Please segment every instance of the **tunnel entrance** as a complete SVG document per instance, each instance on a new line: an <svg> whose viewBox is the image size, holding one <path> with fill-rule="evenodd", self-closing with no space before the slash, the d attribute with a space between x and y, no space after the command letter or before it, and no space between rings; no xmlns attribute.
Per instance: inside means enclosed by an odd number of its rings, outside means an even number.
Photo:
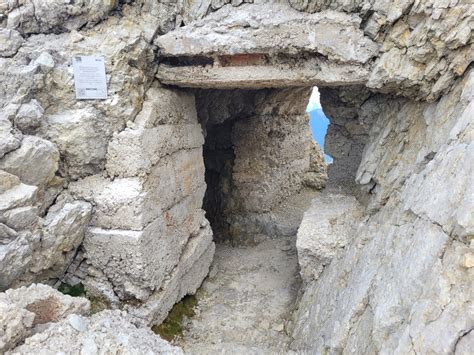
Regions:
<svg viewBox="0 0 474 355"><path fill-rule="evenodd" d="M203 128L205 139L203 152L206 171L205 176L207 187L203 205L207 218L211 224L216 241L229 240L238 243L252 242L261 235L270 236L291 235L295 234L304 210L308 207L310 196L302 203L303 191L323 188L326 180L326 166L320 149L313 139L309 126L309 117L305 111L312 91L311 86L302 88L247 90L195 90L198 118ZM287 204L293 209L295 213L288 213Z"/></svg>

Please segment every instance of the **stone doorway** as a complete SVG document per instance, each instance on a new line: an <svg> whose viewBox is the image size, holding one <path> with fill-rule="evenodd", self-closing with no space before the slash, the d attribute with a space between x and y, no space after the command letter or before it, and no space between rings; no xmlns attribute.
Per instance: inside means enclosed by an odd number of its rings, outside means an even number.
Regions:
<svg viewBox="0 0 474 355"><path fill-rule="evenodd" d="M326 168L319 147L314 143L308 124L308 116L305 111L311 90L308 86L302 88L247 90L195 90L198 118L203 128L205 139L203 153L206 170L207 189L203 205L207 217L213 228L215 240L231 240L235 242L252 242L261 235L271 236L294 235L299 223L297 219L286 218L278 215L278 208L297 195L305 194L304 189L321 189L326 183ZM301 206L300 219L306 207Z"/></svg>

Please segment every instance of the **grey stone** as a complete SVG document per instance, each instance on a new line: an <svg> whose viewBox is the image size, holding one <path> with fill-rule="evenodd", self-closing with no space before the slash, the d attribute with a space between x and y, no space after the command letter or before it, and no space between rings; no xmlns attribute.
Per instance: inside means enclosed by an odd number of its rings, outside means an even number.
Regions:
<svg viewBox="0 0 474 355"><path fill-rule="evenodd" d="M322 193L313 200L309 209L305 213L302 221L298 230L296 246L298 254L298 260L300 268L300 273L304 282L309 283L317 279L325 267L329 265L334 257L343 250L353 237L360 221L362 214L362 210L354 197L331 193Z"/></svg>
<svg viewBox="0 0 474 355"><path fill-rule="evenodd" d="M18 235L16 231L10 228L6 225L2 223L0 223L0 244L7 244Z"/></svg>
<svg viewBox="0 0 474 355"><path fill-rule="evenodd" d="M15 55L23 43L24 41L22 37L18 31L2 28L0 30L0 56L7 57Z"/></svg>
<svg viewBox="0 0 474 355"><path fill-rule="evenodd" d="M28 134L34 133L36 129L40 126L44 111L38 101L33 99L29 103L21 105L18 111L14 120L15 126L23 132L23 133Z"/></svg>
<svg viewBox="0 0 474 355"><path fill-rule="evenodd" d="M183 354L181 349L168 343L150 330L145 328L138 328L131 323L131 319L126 313L118 311L104 311L94 315L89 319L77 315L73 315L52 325L45 330L26 339L25 343L12 350L11 354L28 354L39 349L47 353L57 353L66 350L71 353L86 354L92 354L106 352L117 353L121 352L129 354ZM86 329L82 328L79 332L71 322L75 318L74 324L90 324Z"/></svg>
<svg viewBox="0 0 474 355"><path fill-rule="evenodd" d="M21 145L22 134L17 130L13 128L9 120L0 117L0 159L6 154L13 150L17 149Z"/></svg>
<svg viewBox="0 0 474 355"><path fill-rule="evenodd" d="M88 321L82 317L75 314L71 315L67 318L67 319L70 325L76 330L80 332L83 332L87 330L88 328Z"/></svg>
<svg viewBox="0 0 474 355"><path fill-rule="evenodd" d="M59 152L54 144L46 140L33 136L25 136L22 141L21 147L3 157L0 161L0 168L10 173L18 176L23 183L38 186L44 188L54 176L58 168L59 156Z"/></svg>
<svg viewBox="0 0 474 355"><path fill-rule="evenodd" d="M46 285L40 284L33 284L28 287L24 287L9 290L0 294L0 323L2 331L0 333L0 351L4 352L12 349L33 333L35 327L38 328L49 323L56 322L72 314L78 314L85 315L89 313L90 305L89 301L84 298L75 298L62 294L58 291Z"/></svg>

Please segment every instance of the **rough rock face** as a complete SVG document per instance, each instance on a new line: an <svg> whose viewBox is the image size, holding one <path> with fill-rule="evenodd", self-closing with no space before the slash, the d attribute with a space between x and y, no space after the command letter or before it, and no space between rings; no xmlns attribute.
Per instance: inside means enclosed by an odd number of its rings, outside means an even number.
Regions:
<svg viewBox="0 0 474 355"><path fill-rule="evenodd" d="M82 243L87 225L91 216L91 205L87 202L75 200L66 195L59 196L54 205L49 207L47 214L42 217L42 202L41 198L45 192L37 186L22 183L18 177L1 170L2 187L6 190L0 196L0 265L2 272L0 276L0 289L5 289L11 286L16 286L40 279L45 280L62 276L75 254L77 247ZM9 167L22 166L26 168L18 173L23 180L44 180L41 176L41 168L37 170L38 174L34 174L32 162L27 160L18 160L18 165L6 165ZM41 157L41 150L37 155L33 148L31 160L36 156ZM29 161L30 165L24 166L25 162Z"/></svg>
<svg viewBox="0 0 474 355"><path fill-rule="evenodd" d="M75 298L62 294L48 286L40 284L33 284L28 287L23 287L16 289L12 289L0 294L0 352L4 352L13 348L35 332L41 331L41 327L45 327L48 323L58 321L72 314L85 315L89 314L90 304L86 298Z"/></svg>
<svg viewBox="0 0 474 355"><path fill-rule="evenodd" d="M205 190L202 150L203 138L200 126L197 121L194 96L154 86L148 90L143 107L133 123L120 133L114 135L108 147L106 170L113 180L102 175L93 175L71 183L69 189L73 196L90 201L96 208L83 244L84 260L79 267L83 274L82 281L92 292L114 304L127 299L135 299L145 303L148 313L141 312L141 317L148 321L161 322L174 303L188 293L193 293L207 273L213 254L212 232L201 208Z"/></svg>
<svg viewBox="0 0 474 355"><path fill-rule="evenodd" d="M252 240L260 234L271 235L294 235L301 219L297 218L296 225L280 228L277 208L303 189L305 185L321 189L326 183L326 169L319 149L312 139L308 126L308 117L304 111L310 92L309 88L293 89L256 91L238 90L227 91L207 90L197 92L198 115L206 130L206 142L204 148L204 155L208 188L204 202L204 207L218 239L229 239L243 242Z"/></svg>
<svg viewBox="0 0 474 355"><path fill-rule="evenodd" d="M245 4L235 9L227 6L201 20L160 37L156 41L164 55L182 61L180 69L164 62L158 69L157 77L167 83L191 87L267 87L271 86L364 84L373 90L400 94L412 98L437 99L452 86L456 78L462 75L472 61L474 47L470 41L474 9L470 1L445 1L439 2L406 0L393 4L389 1L295 1L289 1L292 7L315 14L305 14L291 9L285 1L268 4Z"/></svg>
<svg viewBox="0 0 474 355"><path fill-rule="evenodd" d="M457 344L468 342L468 335L474 325L474 313L471 305L473 272L472 263L472 229L474 225L473 182L473 101L474 75L471 70L451 92L436 103L415 103L405 99L399 99L383 102L376 98L379 112L370 132L370 138L357 173L357 182L369 186L372 193L368 207L370 214L365 222L358 227L344 249L334 255L317 280L309 284L300 303L293 334L295 348L313 353L354 350L369 353L383 352L452 353L457 351ZM308 213L307 218L319 228L323 227L324 221L316 220ZM344 228L349 224L336 221L336 228ZM370 99L363 105L373 105Z"/></svg>
<svg viewBox="0 0 474 355"><path fill-rule="evenodd" d="M328 172L331 191L356 192L361 208L348 196L339 210L336 196L316 199L300 230L299 249L305 288L295 319L293 348L298 352L419 353L448 353L468 349L472 342L473 198L473 90L472 78L474 5L468 0L418 0L376 1L235 0L137 1L91 0L76 1L0 0L0 290L42 280L51 284L61 279L84 283L89 294L106 299L114 307L124 308L147 324L160 323L174 303L188 293L194 293L206 275L214 253L211 228L245 239L262 233L274 235L294 235L305 204L312 195L305 187L323 187L326 173L320 152L311 142L304 110L311 85L320 85L323 107L331 121L325 149L335 160ZM75 100L71 58L91 53L105 57L108 93L107 100ZM90 342L88 338L104 320L99 316L86 327L83 320L72 320L86 336L77 351L106 346L102 337ZM23 352L39 347L63 346L67 338L58 339L56 345L38 335ZM51 334L73 331L69 319L51 329ZM334 211L325 213L321 206L330 203ZM119 335L112 347L124 346Z"/></svg>
<svg viewBox="0 0 474 355"><path fill-rule="evenodd" d="M130 322L130 318L125 312L115 311L103 311L88 318L73 314L59 322L55 323L42 332L34 335L26 339L24 344L14 349L8 354L30 354L38 349L46 353L56 353L66 350L71 354L110 353L139 354L162 354L179 355L184 353L177 347L171 345L148 329L144 328L138 328Z"/></svg>
<svg viewBox="0 0 474 355"><path fill-rule="evenodd" d="M40 353L56 353L66 351L71 354L96 353L122 353L183 354L180 349L171 345L146 328L138 328L131 323L132 318L126 312L116 311L103 311L89 318L90 303L86 298L64 295L47 285L39 284L34 284L27 287L12 289L0 294L0 352L7 354L30 354L40 350Z"/></svg>
<svg viewBox="0 0 474 355"><path fill-rule="evenodd" d="M471 36L474 8L471 1L433 1L429 0L419 1L412 0L386 1L357 0L353 1L339 0L334 1L320 0L311 1L301 0L289 0L290 5L297 9L312 13L331 9L340 12L355 14L364 20L360 25L366 36L373 39L380 44L380 57L375 63L368 82L368 87L387 92L397 92L410 97L426 97L430 99L437 98L451 87L457 77L461 76L472 61L474 49Z"/></svg>
<svg viewBox="0 0 474 355"><path fill-rule="evenodd" d="M166 290L167 302L158 303L156 312L142 317L163 319L176 300L197 288L207 272L213 254L212 233L201 208L205 187L201 148L203 143L201 128L197 121L193 96L155 86L149 90L155 69L152 41L155 35L172 27L179 11L176 4L159 4L154 1L142 1L129 5L113 1L86 1L73 3L30 1L0 2L1 51L0 118L0 166L2 170L0 226L0 289L38 280L53 282L62 277L69 265L67 278L87 285L91 294L105 298L115 305L125 299L147 300L154 292ZM92 53L90 48L99 48L106 62L109 99L102 101L77 101L74 96L71 57ZM195 15L186 9L187 19ZM176 283L188 277L188 284Z"/></svg>
<svg viewBox="0 0 474 355"><path fill-rule="evenodd" d="M305 213L298 230L296 246L298 254L298 260L300 268L300 274L304 282L307 284L317 279L323 270L337 254L349 244L354 235L358 222L362 215L362 210L357 201L354 197L330 192L325 192L313 199L311 207Z"/></svg>

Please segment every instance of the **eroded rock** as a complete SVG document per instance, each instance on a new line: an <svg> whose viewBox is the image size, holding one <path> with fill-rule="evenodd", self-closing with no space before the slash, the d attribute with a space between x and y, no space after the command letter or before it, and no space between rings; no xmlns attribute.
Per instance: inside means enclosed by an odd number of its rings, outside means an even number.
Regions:
<svg viewBox="0 0 474 355"><path fill-rule="evenodd" d="M23 287L16 289L12 289L0 294L0 351L4 352L12 349L18 344L38 330L49 324L60 320L74 314L87 315L90 309L90 304L88 300L84 298L75 298L62 294L58 291L48 286L41 284L33 284L28 287Z"/></svg>
<svg viewBox="0 0 474 355"><path fill-rule="evenodd" d="M309 283L317 279L325 267L329 265L334 257L341 252L354 236L362 215L362 209L357 201L354 197L329 192L325 192L314 198L308 211L305 212L303 219L298 230L296 246L298 253L298 260L300 267L300 273L304 282Z"/></svg>
<svg viewBox="0 0 474 355"><path fill-rule="evenodd" d="M170 354L183 354L182 350L170 344L153 333L150 329L138 328L130 322L130 317L119 311L104 311L87 318L73 314L64 319L52 325L45 330L26 339L24 344L12 350L10 354L29 354L39 349L45 352L54 353L68 349L68 352L74 353L121 352L125 353Z"/></svg>
<svg viewBox="0 0 474 355"><path fill-rule="evenodd" d="M0 168L10 173L18 176L23 183L38 186L43 189L54 176L58 168L59 156L59 152L54 144L46 140L33 136L24 136L20 148L4 156L0 161Z"/></svg>

